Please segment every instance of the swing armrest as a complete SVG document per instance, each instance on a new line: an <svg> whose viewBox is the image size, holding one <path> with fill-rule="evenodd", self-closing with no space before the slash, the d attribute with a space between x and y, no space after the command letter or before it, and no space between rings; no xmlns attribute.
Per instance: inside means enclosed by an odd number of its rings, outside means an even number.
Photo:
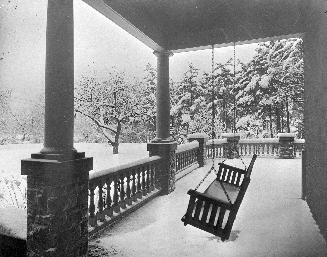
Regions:
<svg viewBox="0 0 327 257"><path fill-rule="evenodd" d="M228 202L214 198L211 197L203 193L198 192L192 189L190 189L187 193L192 197L193 197L197 200L205 201L210 203L215 204L221 207L229 210L232 208L233 204L231 204Z"/></svg>

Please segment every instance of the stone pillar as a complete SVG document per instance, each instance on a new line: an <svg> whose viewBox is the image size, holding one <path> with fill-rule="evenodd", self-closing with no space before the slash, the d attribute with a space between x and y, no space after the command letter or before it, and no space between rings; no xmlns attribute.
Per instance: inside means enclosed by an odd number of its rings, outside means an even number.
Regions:
<svg viewBox="0 0 327 257"><path fill-rule="evenodd" d="M199 148L197 156L197 160L199 165L199 167L203 167L205 163L206 155L206 144L208 140L208 136L204 133L193 133L195 134L188 135L188 142L197 141L199 142Z"/></svg>
<svg viewBox="0 0 327 257"><path fill-rule="evenodd" d="M73 0L48 0L46 36L46 59L45 82L45 122L44 147L40 152L46 154L71 154L73 147L74 121L74 34L73 11Z"/></svg>
<svg viewBox="0 0 327 257"><path fill-rule="evenodd" d="M160 169L159 176L159 181L162 191L162 195L166 195L174 191L175 187L176 162L176 153L177 143L175 142L164 142L160 143L148 143L147 145L147 149L149 152L149 156L159 155L163 158Z"/></svg>
<svg viewBox="0 0 327 257"><path fill-rule="evenodd" d="M223 144L223 152L224 158L232 159L234 158L238 158L238 144L240 139L240 135L236 133L222 133L221 135L223 139L225 138L227 139L227 143Z"/></svg>
<svg viewBox="0 0 327 257"><path fill-rule="evenodd" d="M156 110L156 138L152 141L159 142L169 142L173 141L170 135L170 104L169 81L169 57L173 54L169 51L155 51L154 53L157 57L157 92L156 96L157 100L156 105L157 109Z"/></svg>
<svg viewBox="0 0 327 257"><path fill-rule="evenodd" d="M21 167L22 175L27 175L27 256L33 257L62 256L87 256L88 248L88 174L94 164L92 158L85 158L85 153L78 153L73 147L74 119L74 47L73 0L48 0L47 19L46 46L45 95L45 133L44 147L40 153L32 154L31 159L22 160Z"/></svg>
<svg viewBox="0 0 327 257"><path fill-rule="evenodd" d="M75 160L61 160L37 159L33 158L22 161L22 175L27 175L27 256L35 257L66 256L87 256L88 248L88 177L89 172L92 168L92 158L85 158L83 153L78 153Z"/></svg>
<svg viewBox="0 0 327 257"><path fill-rule="evenodd" d="M294 141L295 135L291 133L280 133L278 134L279 140L279 158L287 159L291 159L294 158Z"/></svg>

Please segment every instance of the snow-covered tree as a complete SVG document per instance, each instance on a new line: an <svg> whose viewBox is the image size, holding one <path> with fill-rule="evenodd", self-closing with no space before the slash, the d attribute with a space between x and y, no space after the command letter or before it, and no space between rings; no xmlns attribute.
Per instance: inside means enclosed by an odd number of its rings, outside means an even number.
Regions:
<svg viewBox="0 0 327 257"><path fill-rule="evenodd" d="M149 62L144 69L145 74L140 84L140 88L142 92L140 99L139 98L141 109L140 107L141 116L147 131L148 140L154 137L155 126L156 108L156 97L157 77L157 73L155 68Z"/></svg>
<svg viewBox="0 0 327 257"><path fill-rule="evenodd" d="M301 111L301 105L303 97L303 60L302 39L297 39L280 40L261 43L256 50L256 54L250 62L242 65L242 74L238 85L239 89L237 96L237 101L241 107L241 116L256 116L257 121L261 121L257 125L263 129L263 124L269 122L269 133L271 137L276 133L291 130L292 125L299 128L303 118L303 111Z"/></svg>
<svg viewBox="0 0 327 257"><path fill-rule="evenodd" d="M90 119L95 124L107 141L113 148L113 155L118 153L119 141L124 125L129 124L138 118L140 114L139 109L138 94L140 91L138 86L128 81L124 73L114 71L109 73L106 80L100 81L94 77L83 77L76 87L75 94L75 111Z"/></svg>

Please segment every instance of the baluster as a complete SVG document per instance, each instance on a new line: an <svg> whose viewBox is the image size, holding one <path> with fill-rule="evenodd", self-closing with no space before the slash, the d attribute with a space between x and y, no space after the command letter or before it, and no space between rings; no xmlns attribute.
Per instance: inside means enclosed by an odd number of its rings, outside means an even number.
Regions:
<svg viewBox="0 0 327 257"><path fill-rule="evenodd" d="M102 223L105 219L103 211L104 204L103 199L103 182L101 181L99 181L98 186L98 210L96 216L97 214L97 220L101 221Z"/></svg>
<svg viewBox="0 0 327 257"><path fill-rule="evenodd" d="M155 170L155 164L151 164L151 173L150 171L151 179L150 181L152 182L150 184L151 190L152 192L155 188L154 174Z"/></svg>
<svg viewBox="0 0 327 257"><path fill-rule="evenodd" d="M188 150L185 154L185 168L188 167L189 163L190 153Z"/></svg>
<svg viewBox="0 0 327 257"><path fill-rule="evenodd" d="M117 174L114 178L114 193L113 197L114 207L114 212L118 213L120 212L119 201L118 191L119 189L119 179Z"/></svg>
<svg viewBox="0 0 327 257"><path fill-rule="evenodd" d="M93 184L91 182L89 185L90 196L89 213L89 222L90 226L95 227L97 226L97 223L95 213L94 195L94 192L95 188Z"/></svg>
<svg viewBox="0 0 327 257"><path fill-rule="evenodd" d="M126 208L125 193L125 174L123 173L121 173L120 178L120 204L121 208L125 209Z"/></svg>
<svg viewBox="0 0 327 257"><path fill-rule="evenodd" d="M262 145L262 155L265 156L267 151L266 150L266 145L264 142Z"/></svg>
<svg viewBox="0 0 327 257"><path fill-rule="evenodd" d="M186 164L186 152L183 152L182 157L183 155L183 162L182 169L184 169Z"/></svg>
<svg viewBox="0 0 327 257"><path fill-rule="evenodd" d="M187 168L191 163L191 151L188 151L187 154Z"/></svg>
<svg viewBox="0 0 327 257"><path fill-rule="evenodd" d="M141 168L138 168L137 171L137 196L138 198L142 198L141 185L141 173L140 175L141 171Z"/></svg>
<svg viewBox="0 0 327 257"><path fill-rule="evenodd" d="M106 214L110 217L112 217L113 213L111 206L112 202L111 195L111 181L109 177L106 181L107 188L105 189L107 189L106 202Z"/></svg>
<svg viewBox="0 0 327 257"><path fill-rule="evenodd" d="M182 155L183 155L183 162L182 169L184 169L186 164L186 154L184 151Z"/></svg>
<svg viewBox="0 0 327 257"><path fill-rule="evenodd" d="M133 169L132 172L132 177L133 175L132 180L132 197L133 201L137 201L136 190L136 180L135 169Z"/></svg>
<svg viewBox="0 0 327 257"><path fill-rule="evenodd" d="M127 186L126 191L126 201L128 205L132 205L131 190L131 185L130 187L131 179L131 170L128 170L127 173L127 183L126 188Z"/></svg>
<svg viewBox="0 0 327 257"><path fill-rule="evenodd" d="M147 171L146 184L146 190L147 194L150 193L150 175L151 165L149 164L147 165L147 169L146 173Z"/></svg>
<svg viewBox="0 0 327 257"><path fill-rule="evenodd" d="M142 195L145 196L147 194L146 189L145 174L145 168L143 165L142 170L142 175L141 173L142 177Z"/></svg>

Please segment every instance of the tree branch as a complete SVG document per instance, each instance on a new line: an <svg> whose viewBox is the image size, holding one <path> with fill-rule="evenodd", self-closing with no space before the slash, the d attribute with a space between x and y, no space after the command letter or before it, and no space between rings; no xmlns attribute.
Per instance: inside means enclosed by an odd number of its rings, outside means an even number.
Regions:
<svg viewBox="0 0 327 257"><path fill-rule="evenodd" d="M118 133L117 132L117 131L112 128L108 126L103 124L97 120L97 119L86 113L85 113L78 109L75 109L75 111L91 119L98 127L109 130L110 131L114 134Z"/></svg>

